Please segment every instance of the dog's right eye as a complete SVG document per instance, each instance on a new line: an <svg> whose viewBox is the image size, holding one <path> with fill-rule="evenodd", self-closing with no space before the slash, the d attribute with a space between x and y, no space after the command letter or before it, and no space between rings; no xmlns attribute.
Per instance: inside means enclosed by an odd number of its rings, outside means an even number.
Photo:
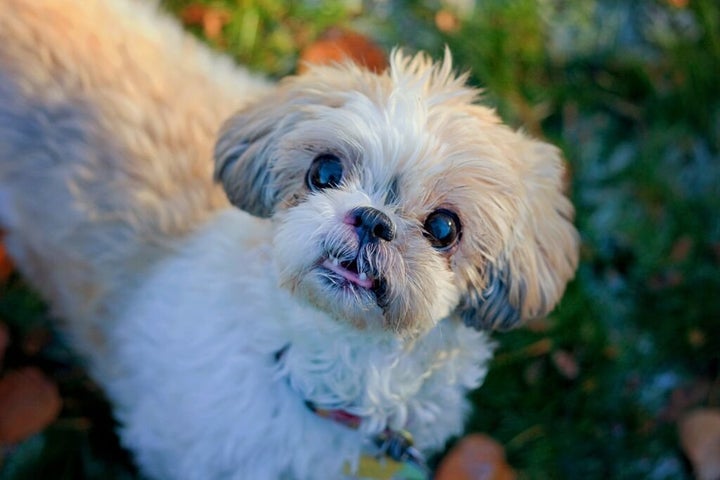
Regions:
<svg viewBox="0 0 720 480"><path fill-rule="evenodd" d="M343 166L341 160L336 156L332 154L322 154L315 158L307 173L306 182L311 191L316 191L328 188L335 188L341 183L343 172Z"/></svg>

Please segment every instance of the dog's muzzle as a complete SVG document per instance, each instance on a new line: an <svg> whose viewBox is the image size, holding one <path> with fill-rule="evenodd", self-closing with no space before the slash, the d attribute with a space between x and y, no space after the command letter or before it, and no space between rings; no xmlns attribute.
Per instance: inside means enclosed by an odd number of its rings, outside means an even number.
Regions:
<svg viewBox="0 0 720 480"><path fill-rule="evenodd" d="M373 294L379 307L384 308L387 304L388 285L380 266L370 258L376 255L381 244L393 241L396 236L396 226L388 215L373 207L363 206L348 211L343 220L345 224L352 227L358 238L351 241L353 254L341 242L333 241L325 245L326 256L319 261L319 266L332 273L345 285L350 285Z"/></svg>

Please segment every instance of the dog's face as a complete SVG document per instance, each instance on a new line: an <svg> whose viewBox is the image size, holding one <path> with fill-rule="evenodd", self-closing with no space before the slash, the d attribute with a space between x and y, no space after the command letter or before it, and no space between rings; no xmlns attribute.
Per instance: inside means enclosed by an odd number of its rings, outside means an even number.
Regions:
<svg viewBox="0 0 720 480"><path fill-rule="evenodd" d="M395 53L388 72L377 76L353 66L317 67L305 75L284 80L273 95L240 112L225 124L216 147L216 178L221 181L232 203L254 215L272 218L275 225L274 252L282 285L298 296L341 321L347 321L360 328L382 328L408 336L419 335L447 316L456 315L475 328L509 328L522 320L546 314L559 299L577 264L577 234L572 224L573 208L562 192L563 165L556 149L506 128L491 110L475 104L478 92L464 85L464 76L454 77L449 57L435 66L421 54L411 58Z"/></svg>

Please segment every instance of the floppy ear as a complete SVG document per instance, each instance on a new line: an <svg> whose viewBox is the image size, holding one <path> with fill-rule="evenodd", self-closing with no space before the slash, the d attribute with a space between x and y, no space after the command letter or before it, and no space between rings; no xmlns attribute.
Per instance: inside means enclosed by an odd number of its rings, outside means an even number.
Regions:
<svg viewBox="0 0 720 480"><path fill-rule="evenodd" d="M556 148L545 143L527 138L516 132L520 139L516 146L518 175L523 188L518 200L519 212L516 223L500 257L494 262L483 266L476 282L471 281L468 294L457 310L466 324L478 329L509 329L524 321L547 315L561 298L567 283L574 275L578 261L578 235L573 223L574 209L564 194L564 164Z"/></svg>
<svg viewBox="0 0 720 480"><path fill-rule="evenodd" d="M253 215L260 217L269 217L273 214L278 198L273 169L279 137L297 120L299 112L292 108L292 101L286 89L279 88L276 92L245 108L227 120L221 128L214 152L215 166L214 179L222 184L230 202L237 207Z"/></svg>

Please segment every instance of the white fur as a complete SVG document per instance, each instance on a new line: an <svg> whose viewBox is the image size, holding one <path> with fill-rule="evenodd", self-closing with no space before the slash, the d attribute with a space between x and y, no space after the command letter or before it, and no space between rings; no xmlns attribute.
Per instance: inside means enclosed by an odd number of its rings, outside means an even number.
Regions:
<svg viewBox="0 0 720 480"><path fill-rule="evenodd" d="M405 342L380 332L359 331L298 302L283 289L278 289L269 226L239 211L225 211L179 248L178 255L160 264L129 300L112 335L108 355L95 364L95 373L110 394L123 427L122 441L136 453L143 470L158 478L338 478L344 462L355 463L364 441L387 427L409 429L421 450L435 450L461 431L467 407L463 395L481 383L492 351L485 335L451 321L443 322L421 340ZM313 414L303 402L311 401L322 407L344 409L364 418L359 432ZM273 356L289 344L289 348L278 364Z"/></svg>

